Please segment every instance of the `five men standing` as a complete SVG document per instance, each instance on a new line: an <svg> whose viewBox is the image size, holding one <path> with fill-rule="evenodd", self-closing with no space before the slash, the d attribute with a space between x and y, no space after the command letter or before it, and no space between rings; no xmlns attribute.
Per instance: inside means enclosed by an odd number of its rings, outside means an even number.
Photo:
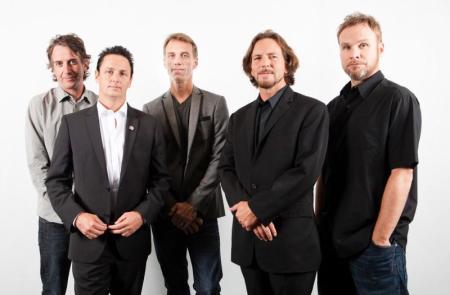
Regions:
<svg viewBox="0 0 450 295"><path fill-rule="evenodd" d="M258 99L234 112L228 124L228 110L224 97L198 88L193 83L193 72L199 62L196 43L186 34L176 33L169 36L164 43L164 64L170 78L170 89L163 95L144 105L145 114L126 105L126 94L133 78L133 59L128 50L120 46L108 48L101 53L97 64L96 79L99 85L99 97L84 88L83 82L88 74L90 56L86 54L82 40L75 35L56 36L47 49L49 66L59 86L32 99L27 114L27 152L29 168L39 195L39 240L43 294L65 294L71 258L77 294L140 294L144 277L146 260L151 251L150 226L152 222L156 252L163 274L168 295L190 294L186 254L190 255L194 276L194 288L198 294L219 294L222 272L217 218L224 215L219 176L234 218L232 233L232 261L241 266L248 294L311 294L317 269L319 294L408 294L405 255L409 223L413 220L417 201L417 171L421 118L419 102L409 90L386 79L378 67L384 49L380 25L373 17L359 13L346 16L337 33L342 67L351 79L338 96L328 104L328 111L323 103L293 91L294 75L299 63L294 52L280 35L270 30L260 33L254 37L243 60L243 69L259 92ZM320 174L316 189L316 221L313 208L313 187Z"/></svg>
<svg viewBox="0 0 450 295"><path fill-rule="evenodd" d="M26 148L28 164L32 179L38 194L39 231L38 236L41 265L40 269L42 284L42 294L65 294L71 262L67 257L69 246L69 233L64 227L60 218L51 206L50 200L45 186L45 182L53 153L56 138L63 115L68 114L95 105L97 101L97 95L86 89L83 82L89 74L90 56L86 52L83 40L73 34L59 35L52 39L47 49L48 65L52 72L54 81L59 85L42 94L35 96L30 102L26 118Z"/></svg>
<svg viewBox="0 0 450 295"><path fill-rule="evenodd" d="M167 163L172 181L169 196L169 205L152 227L154 235L155 248L165 281L168 295L176 295L189 294L186 252L189 251L194 275L194 288L197 294L208 295L220 294L220 281L222 274L220 255L220 243L217 219L225 214L218 176L218 168L221 151L225 141L228 119L228 110L224 97L198 88L193 83L193 71L198 65L198 52L196 44L190 37L182 33L176 33L169 36L164 43L164 64L170 78L170 90L144 106L144 111L155 117L163 127L163 133L167 146Z"/></svg>
<svg viewBox="0 0 450 295"><path fill-rule="evenodd" d="M328 108L330 116L330 137L327 156L317 193L317 209L323 253L323 259L318 277L319 294L408 294L405 255L408 227L414 216L417 203L417 179L418 147L421 125L421 115L418 100L409 90L386 79L379 69L379 61L384 49L380 25L372 16L356 13L346 17L338 31L338 38L342 67L351 80L342 90L339 96L329 103Z"/></svg>

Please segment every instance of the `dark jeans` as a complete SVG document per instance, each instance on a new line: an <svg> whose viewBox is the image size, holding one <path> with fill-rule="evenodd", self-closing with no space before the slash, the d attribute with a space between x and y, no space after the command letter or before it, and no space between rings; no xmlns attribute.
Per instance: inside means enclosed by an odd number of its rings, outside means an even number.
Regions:
<svg viewBox="0 0 450 295"><path fill-rule="evenodd" d="M156 253L163 274L168 295L186 295L190 294L190 289L188 283L188 274L186 253L189 251L194 277L194 283L193 287L198 295L213 295L220 294L220 281L222 277L222 273L220 253L220 243L218 226L216 218L211 220L206 220L197 233L190 235L186 235L178 229L168 220L155 223L152 228Z"/></svg>
<svg viewBox="0 0 450 295"><path fill-rule="evenodd" d="M71 263L68 258L69 234L63 225L46 221L45 219L39 218L39 226L38 239L40 254L40 273L43 286L42 293L44 295L58 295L65 294L67 286L68 277Z"/></svg>
<svg viewBox="0 0 450 295"><path fill-rule="evenodd" d="M390 247L379 247L372 243L369 246L363 253L350 260L350 268L356 288L358 294L371 295L405 295L409 294L407 288L407 278L405 252L403 248L394 241Z"/></svg>

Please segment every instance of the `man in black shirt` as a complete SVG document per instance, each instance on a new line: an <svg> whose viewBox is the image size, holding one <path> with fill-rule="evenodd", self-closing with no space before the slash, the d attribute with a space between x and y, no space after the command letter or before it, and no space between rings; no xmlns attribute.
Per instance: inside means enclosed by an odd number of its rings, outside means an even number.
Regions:
<svg viewBox="0 0 450 295"><path fill-rule="evenodd" d="M144 106L144 111L156 117L163 127L163 132L167 146L167 162L172 180L167 209L152 227L157 255L163 274L168 295L190 295L190 288L188 284L188 274L186 252L189 251L194 277L194 288L197 294L212 295L220 294L220 282L222 275L219 234L217 218L224 215L224 208L218 176L218 167L221 151L224 144L228 120L228 112L225 98L193 86L193 70L197 67L198 59L197 46L190 37L182 33L176 33L169 36L164 43L164 62L171 82L169 91Z"/></svg>
<svg viewBox="0 0 450 295"><path fill-rule="evenodd" d="M342 90L339 96L330 102L328 106L330 117L330 134L327 155L322 174L317 186L316 212L320 226L323 260L319 271L318 282L319 294L408 294L405 255L409 223L413 220L417 201L417 181L418 147L421 125L421 116L418 100L409 90L386 79L379 69L379 59L383 51L382 36L380 26L373 17L357 13L346 17L338 31L338 37L342 67L352 80Z"/></svg>

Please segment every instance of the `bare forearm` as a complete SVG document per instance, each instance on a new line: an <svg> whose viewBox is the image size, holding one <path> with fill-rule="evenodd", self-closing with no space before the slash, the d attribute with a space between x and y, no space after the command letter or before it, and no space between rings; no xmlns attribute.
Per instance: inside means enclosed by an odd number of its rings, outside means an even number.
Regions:
<svg viewBox="0 0 450 295"><path fill-rule="evenodd" d="M378 218L373 232L372 239L376 244L385 245L389 244L389 239L397 224L405 205L410 190L413 177L413 169L400 168L398 169L393 169L387 183L383 194L381 206Z"/></svg>
<svg viewBox="0 0 450 295"><path fill-rule="evenodd" d="M315 192L315 214L317 217L320 213L322 208L323 202L323 182L321 177L320 176L316 183Z"/></svg>

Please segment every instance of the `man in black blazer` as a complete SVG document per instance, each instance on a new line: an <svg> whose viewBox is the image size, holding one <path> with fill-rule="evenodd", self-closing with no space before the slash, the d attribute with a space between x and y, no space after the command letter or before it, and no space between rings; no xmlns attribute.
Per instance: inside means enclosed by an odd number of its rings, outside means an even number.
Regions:
<svg viewBox="0 0 450 295"><path fill-rule="evenodd" d="M194 277L194 288L198 294L207 295L220 294L220 282L222 275L219 233L217 219L225 214L218 176L218 167L221 151L224 144L228 120L228 111L224 97L198 88L193 83L193 70L197 67L198 57L196 43L187 35L180 32L169 35L164 43L164 63L170 78L170 89L161 96L144 105L144 112L151 114L161 123L167 147L167 162L172 181L170 191L170 203L152 227L157 255L163 273L168 294L190 294L187 265L186 252L189 251Z"/></svg>
<svg viewBox="0 0 450 295"><path fill-rule="evenodd" d="M164 203L164 195L168 188L168 176L165 164L164 143L156 120L140 111L132 108L126 104L126 93L131 84L133 72L133 61L130 52L120 45L103 50L97 63L96 78L99 85L99 101L95 106L63 117L46 183L48 192L52 205L70 232L69 257L73 262L73 270L76 294L140 294L144 277L146 260L151 250L151 240L149 223L155 219Z"/></svg>
<svg viewBox="0 0 450 295"><path fill-rule="evenodd" d="M293 51L281 36L269 30L255 36L243 60L243 67L252 82L260 90L257 100L240 109L230 117L227 140L223 150L219 169L221 182L231 209L235 216L232 235L232 261L240 265L246 284L248 294L262 295L267 294L311 294L316 272L320 262L320 252L318 235L313 214L313 187L319 175L325 155L328 133L328 117L325 105L318 101L295 92L288 86L294 84L294 73L298 66L298 60Z"/></svg>

